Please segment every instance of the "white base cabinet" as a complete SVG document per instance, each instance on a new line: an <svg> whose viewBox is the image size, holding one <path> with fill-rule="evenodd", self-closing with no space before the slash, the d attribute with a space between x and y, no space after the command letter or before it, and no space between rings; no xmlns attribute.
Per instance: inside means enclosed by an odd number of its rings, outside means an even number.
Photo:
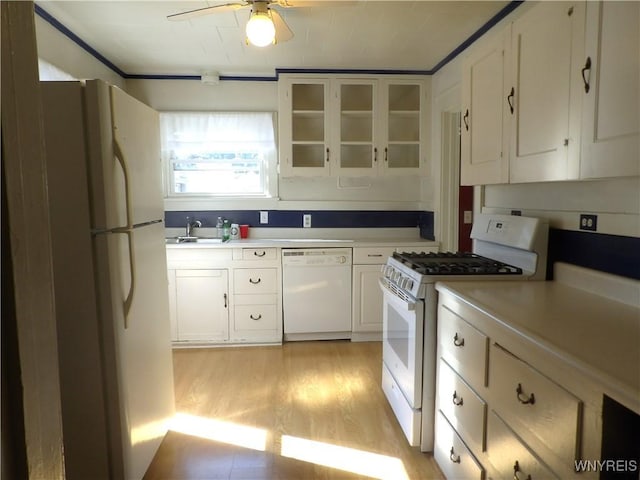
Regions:
<svg viewBox="0 0 640 480"><path fill-rule="evenodd" d="M363 341L382 340L383 295L378 282L381 276L381 269L388 259L394 252L413 251L437 252L439 248L435 245L429 246L409 243L394 247L353 247L352 310L352 341Z"/></svg>
<svg viewBox="0 0 640 480"><path fill-rule="evenodd" d="M171 328L173 345L183 347L222 344L261 343L282 343L282 332L281 271L277 248L256 249L252 248L221 249L217 248L167 249ZM227 268L211 268L215 266Z"/></svg>
<svg viewBox="0 0 640 480"><path fill-rule="evenodd" d="M183 270L179 269L175 271L175 285L176 331L175 341L219 342L227 340L229 331L229 314L228 273L227 269L195 269Z"/></svg>

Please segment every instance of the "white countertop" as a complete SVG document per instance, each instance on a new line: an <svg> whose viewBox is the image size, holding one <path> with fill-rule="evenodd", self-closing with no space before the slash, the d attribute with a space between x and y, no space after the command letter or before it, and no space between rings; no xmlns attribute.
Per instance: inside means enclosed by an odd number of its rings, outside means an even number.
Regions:
<svg viewBox="0 0 640 480"><path fill-rule="evenodd" d="M562 358L602 385L603 392L640 413L640 305L632 305L613 300L555 281L542 282L528 281L470 281L454 283L437 283L437 289L442 293L448 293L480 310L503 326Z"/></svg>
<svg viewBox="0 0 640 480"><path fill-rule="evenodd" d="M223 242L202 238L196 242L172 243L167 243L166 247L170 249L211 248L267 248L271 247L282 248L316 248L339 247L382 247L411 246L417 249L429 247L438 246L438 242L421 239L408 239L404 238L392 239L387 238L379 239L372 238L362 239L334 239L294 238L290 239L252 238L236 240L231 240L227 242Z"/></svg>

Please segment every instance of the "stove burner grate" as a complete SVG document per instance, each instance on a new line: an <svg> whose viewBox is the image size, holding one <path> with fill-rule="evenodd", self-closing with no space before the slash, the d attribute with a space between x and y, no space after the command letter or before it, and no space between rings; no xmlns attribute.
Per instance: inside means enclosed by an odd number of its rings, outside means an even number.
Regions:
<svg viewBox="0 0 640 480"><path fill-rule="evenodd" d="M471 253L465 252L432 252L426 253L422 252L418 253L414 252L397 252L393 254L394 258L413 270L421 274L428 275L515 275L522 274L522 269L505 263Z"/></svg>

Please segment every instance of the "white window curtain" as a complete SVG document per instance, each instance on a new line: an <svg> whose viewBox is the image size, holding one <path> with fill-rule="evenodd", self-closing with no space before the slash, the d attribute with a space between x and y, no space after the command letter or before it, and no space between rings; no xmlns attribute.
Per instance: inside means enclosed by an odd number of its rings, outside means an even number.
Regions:
<svg viewBox="0 0 640 480"><path fill-rule="evenodd" d="M173 162L183 161L188 158L199 157L199 161L207 161L207 152L243 152L252 151L267 154L275 150L275 137L273 112L190 112L188 113L160 113L160 119L163 154Z"/></svg>

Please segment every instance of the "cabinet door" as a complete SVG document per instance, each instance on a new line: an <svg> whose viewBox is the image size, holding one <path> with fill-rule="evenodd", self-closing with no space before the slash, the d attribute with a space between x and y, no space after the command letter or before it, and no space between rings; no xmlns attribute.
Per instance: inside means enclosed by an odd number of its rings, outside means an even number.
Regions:
<svg viewBox="0 0 640 480"><path fill-rule="evenodd" d="M640 175L640 59L638 51L640 43L640 2L587 2L586 45L584 70L582 142L581 178L595 178L621 176Z"/></svg>
<svg viewBox="0 0 640 480"><path fill-rule="evenodd" d="M330 174L330 163L332 152L330 151L328 113L329 109L329 93L330 81L321 79L282 79L279 86L280 118L280 167L282 176L326 176Z"/></svg>
<svg viewBox="0 0 640 480"><path fill-rule="evenodd" d="M508 104L511 85L509 78L510 38L511 28L507 27L504 31L476 50L463 63L461 146L461 185L480 185L509 182L508 170L509 150L509 128L511 113Z"/></svg>
<svg viewBox="0 0 640 480"><path fill-rule="evenodd" d="M375 108L377 101L377 84L375 80L345 80L338 80L335 85L335 94L338 107L336 122L331 123L339 125L336 133L337 137L335 157L336 175L351 175L369 176L377 174L378 153L375 135L376 131L376 115Z"/></svg>
<svg viewBox="0 0 640 480"><path fill-rule="evenodd" d="M382 136L381 149L378 153L381 158L383 174L388 175L413 175L418 174L422 165L426 163L424 157L426 150L424 143L426 139L426 126L425 121L428 102L426 97L427 91L424 82L417 80L386 80L381 82L382 96Z"/></svg>
<svg viewBox="0 0 640 480"><path fill-rule="evenodd" d="M176 270L176 304L178 335L178 341L195 341L212 342L228 340L228 275L227 270Z"/></svg>
<svg viewBox="0 0 640 480"><path fill-rule="evenodd" d="M580 112L580 64L583 60L584 40L584 3L542 2L514 22L512 40L514 94L512 100L514 104L514 122L511 126L510 181L515 183L560 180L578 177Z"/></svg>
<svg viewBox="0 0 640 480"><path fill-rule="evenodd" d="M378 281L381 275L381 265L353 265L353 332L382 332L382 303L383 305L382 293Z"/></svg>

